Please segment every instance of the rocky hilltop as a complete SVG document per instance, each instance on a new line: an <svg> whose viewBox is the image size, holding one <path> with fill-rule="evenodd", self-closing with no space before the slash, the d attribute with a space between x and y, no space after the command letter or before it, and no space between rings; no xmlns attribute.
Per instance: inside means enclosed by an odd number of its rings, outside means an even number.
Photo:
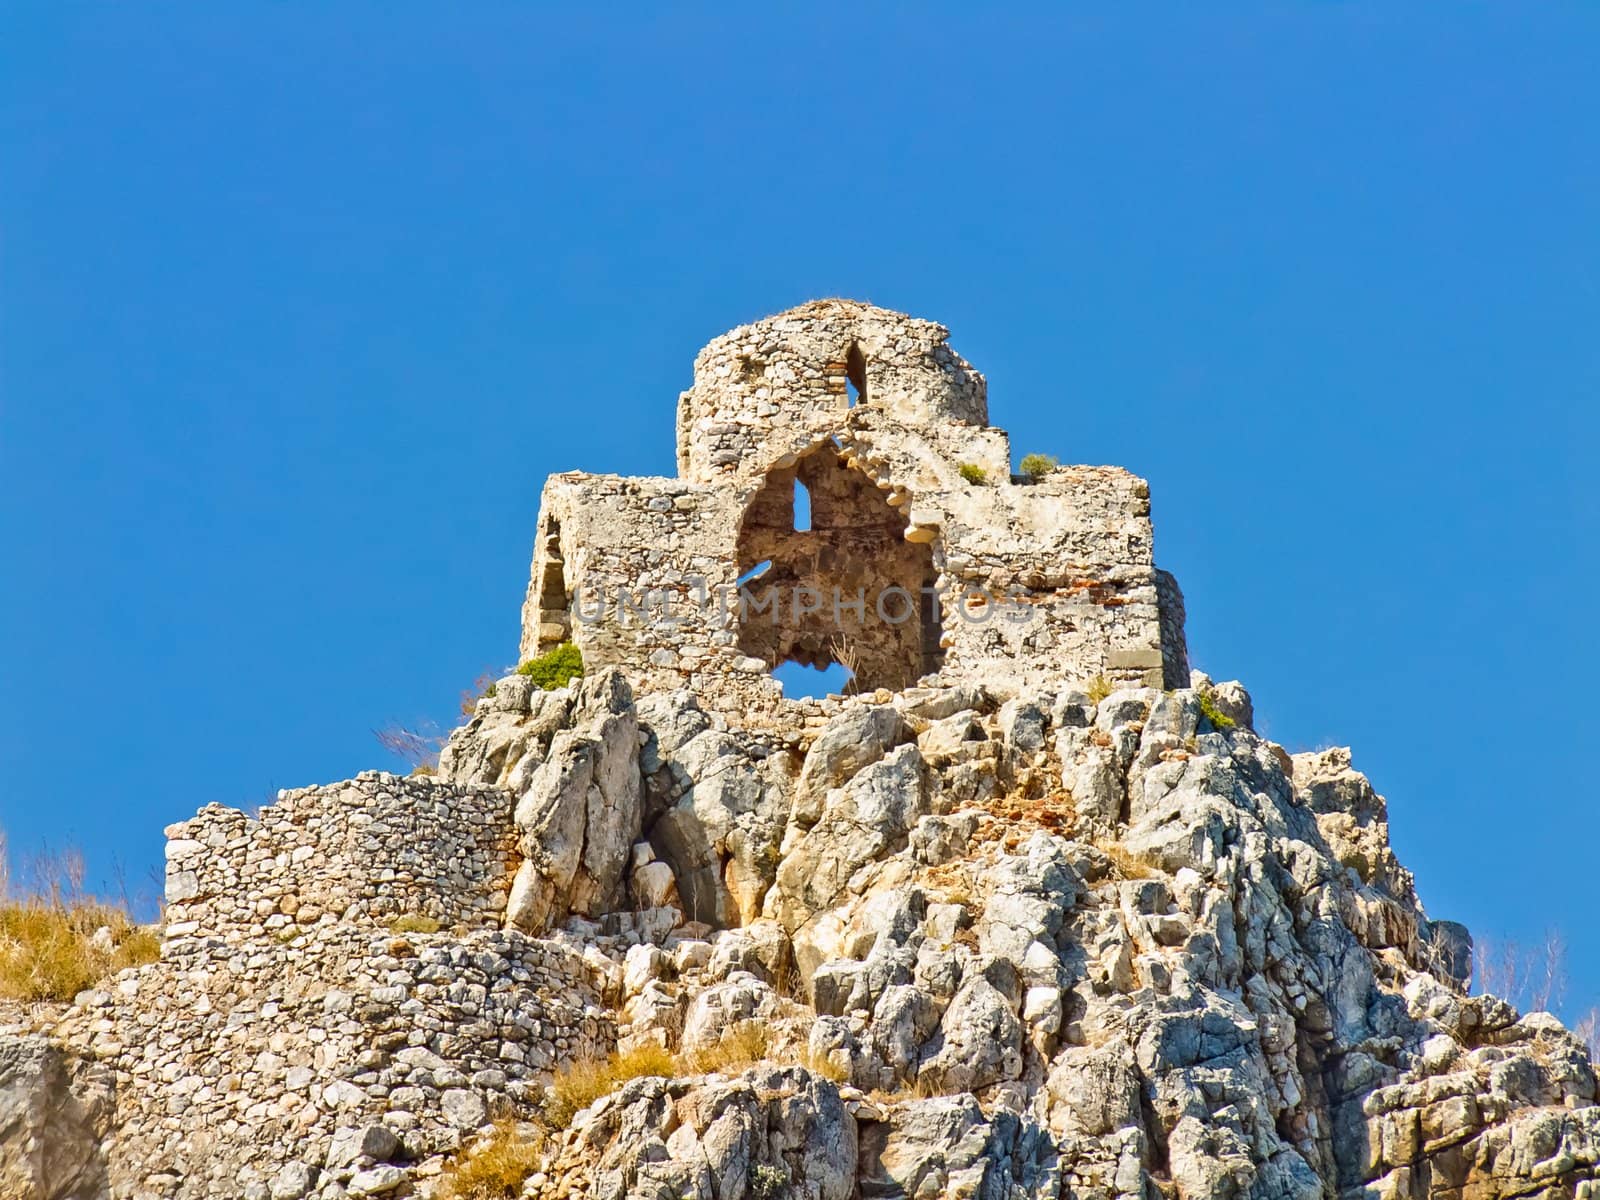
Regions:
<svg viewBox="0 0 1600 1200"><path fill-rule="evenodd" d="M425 775L381 774L284 793L256 817L214 805L169 828L161 960L119 973L65 1005L13 1012L0 1037L0 1197L36 1200L522 1196L637 1200L1207 1197L1584 1197L1600 1195L1600 1104L1585 1048L1552 1017L1467 993L1472 943L1462 927L1429 919L1387 840L1386 805L1341 749L1295 755L1257 735L1246 689L1187 671L1180 593L1150 559L1147 488L1114 468L1067 468L999 479L981 377L949 350L939 327L843 302L800 309L713 342L679 411L686 478L674 483L563 475L547 490L522 641L532 666L492 686ZM820 638L812 612L769 615L763 630L739 606L681 625L585 626L577 579L690 563L711 586L748 583L752 554L795 587L851 580L880 560L892 585L982 589L1020 614L1003 630L923 607L917 632L855 630L871 647ZM851 696L787 701L765 673L779 661L848 659L861 668ZM812 480L812 527L784 529L772 502L799 478ZM576 643L587 673L540 686L539 653ZM704 494L753 520L694 525ZM947 446L990 456L956 475L939 465ZM752 409L729 407L716 379L749 392ZM875 557L887 532L921 552Z"/></svg>

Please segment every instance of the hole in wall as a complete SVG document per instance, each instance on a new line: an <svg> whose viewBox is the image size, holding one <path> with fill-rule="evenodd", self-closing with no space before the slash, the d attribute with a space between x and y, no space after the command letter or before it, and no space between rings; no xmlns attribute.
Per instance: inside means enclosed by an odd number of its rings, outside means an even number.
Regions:
<svg viewBox="0 0 1600 1200"><path fill-rule="evenodd" d="M933 544L906 542L907 514L889 504L877 482L826 439L789 467L771 469L745 508L735 554L742 594L737 619L737 645L743 653L792 674L785 695L822 695L815 691L794 692L794 686L856 690L903 689L942 665L941 615L927 590L937 578ZM817 683L815 671L837 669L843 673ZM809 499L805 517L799 498Z"/></svg>
<svg viewBox="0 0 1600 1200"><path fill-rule="evenodd" d="M769 559L758 563L742 574L735 580L736 586L743 586L748 583L759 579L771 570L772 564Z"/></svg>
<svg viewBox="0 0 1600 1200"><path fill-rule="evenodd" d="M539 653L570 639L572 631L570 608L571 598L568 591L561 551L561 532L559 523L552 518L544 530L536 561L542 564L537 590L537 603L539 618L535 646Z"/></svg>
<svg viewBox="0 0 1600 1200"><path fill-rule="evenodd" d="M809 666L790 659L773 670L772 675L779 683L785 698L792 699L807 697L816 698L846 694L854 675L847 668L837 662L819 666Z"/></svg>
<svg viewBox="0 0 1600 1200"><path fill-rule="evenodd" d="M849 406L853 407L860 403L866 403L868 398L866 375L866 362L865 357L858 344L852 341L846 355L846 367L847 391Z"/></svg>
<svg viewBox="0 0 1600 1200"><path fill-rule="evenodd" d="M809 532L812 527L812 520L810 492L797 477L794 482L793 501L793 512L794 516L793 527L796 532Z"/></svg>

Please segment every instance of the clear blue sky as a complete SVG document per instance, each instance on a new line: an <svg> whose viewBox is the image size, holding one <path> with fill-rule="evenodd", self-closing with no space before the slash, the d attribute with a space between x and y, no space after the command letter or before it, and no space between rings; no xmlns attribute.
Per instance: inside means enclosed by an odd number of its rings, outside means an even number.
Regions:
<svg viewBox="0 0 1600 1200"><path fill-rule="evenodd" d="M1521 938L1565 929L1579 1001L1600 1000L1600 932L1595 897L1595 403L1600 375L1600 7L1327 3L971 11L933 6L665 7L609 23L528 5L83 5L7 4L0 73L0 817L16 849L79 843L100 882L119 859L137 881L159 860L162 826L213 800L235 805L387 764L369 730L390 720L447 722L473 676L513 659L540 482L556 469L672 473L674 403L699 345L731 326L818 295L854 296L941 320L990 382L991 413L1023 451L1125 465L1151 479L1160 558L1183 582L1196 663L1251 687L1264 730L1293 749L1345 742L1390 801L1395 841L1433 914Z"/></svg>

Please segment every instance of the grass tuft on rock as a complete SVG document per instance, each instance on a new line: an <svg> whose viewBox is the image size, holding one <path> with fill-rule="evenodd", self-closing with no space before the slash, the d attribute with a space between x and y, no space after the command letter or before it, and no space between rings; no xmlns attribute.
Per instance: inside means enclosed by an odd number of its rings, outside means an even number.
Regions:
<svg viewBox="0 0 1600 1200"><path fill-rule="evenodd" d="M540 1147L537 1139L525 1137L514 1120L497 1121L487 1136L451 1163L441 1176L433 1195L436 1200L514 1200L521 1195L523 1186L538 1170L540 1163Z"/></svg>
<svg viewBox="0 0 1600 1200"><path fill-rule="evenodd" d="M566 1128L576 1113L634 1078L655 1076L669 1078L677 1076L677 1064L671 1052L658 1046L647 1045L616 1053L604 1059L580 1059L561 1068L555 1074L544 1110L545 1119L554 1129Z"/></svg>
<svg viewBox="0 0 1600 1200"><path fill-rule="evenodd" d="M1113 684L1109 678L1103 674L1097 674L1087 685L1086 694L1091 704L1097 705L1110 696L1115 689Z"/></svg>
<svg viewBox="0 0 1600 1200"><path fill-rule="evenodd" d="M716 1045L691 1051L679 1056L678 1064L687 1074L732 1073L761 1062L768 1057L769 1041L766 1026L759 1021L743 1021L726 1029Z"/></svg>
<svg viewBox="0 0 1600 1200"><path fill-rule="evenodd" d="M1236 727L1235 719L1222 712L1217 706L1214 698L1209 690L1201 689L1198 693L1198 701L1202 714L1215 730L1223 732Z"/></svg>

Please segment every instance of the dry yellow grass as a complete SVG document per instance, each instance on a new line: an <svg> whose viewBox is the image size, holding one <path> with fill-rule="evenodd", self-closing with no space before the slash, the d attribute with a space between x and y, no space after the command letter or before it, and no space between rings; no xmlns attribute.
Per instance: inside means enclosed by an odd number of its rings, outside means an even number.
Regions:
<svg viewBox="0 0 1600 1200"><path fill-rule="evenodd" d="M432 933L440 931L441 923L436 919L422 914L404 914L391 921L389 928L392 933L400 934L407 933Z"/></svg>
<svg viewBox="0 0 1600 1200"><path fill-rule="evenodd" d="M159 957L160 939L154 930L135 924L123 910L91 901L25 899L0 901L0 998L25 1001L66 1000L120 969L153 961Z"/></svg>
<svg viewBox="0 0 1600 1200"><path fill-rule="evenodd" d="M821 1055L815 1055L805 1046L773 1046L766 1025L758 1021L745 1021L726 1030L716 1046L679 1055L676 1063L684 1074L735 1073L762 1063L784 1066L799 1066L835 1083L849 1082L848 1068Z"/></svg>
<svg viewBox="0 0 1600 1200"><path fill-rule="evenodd" d="M565 1128L577 1112L632 1079L649 1076L673 1077L678 1074L676 1061L670 1051L654 1046L645 1046L621 1052L602 1059L580 1059L558 1070L552 1082L552 1094L545 1104L544 1118L554 1128Z"/></svg>
<svg viewBox="0 0 1600 1200"><path fill-rule="evenodd" d="M703 1048L680 1055L677 1061L679 1068L687 1074L730 1073L763 1061L768 1057L769 1039L765 1025L755 1021L744 1021L728 1028L715 1046Z"/></svg>
<svg viewBox="0 0 1600 1200"><path fill-rule="evenodd" d="M109 904L91 897L84 889L85 863L75 850L38 855L25 863L26 891L15 892L5 834L0 830L0 999L25 1001L68 1000L112 973L159 958L160 936L156 928L137 925L124 905Z"/></svg>
<svg viewBox="0 0 1600 1200"><path fill-rule="evenodd" d="M557 1071L542 1115L551 1128L566 1128L576 1113L635 1078L655 1076L671 1079L682 1075L733 1074L764 1062L799 1066L836 1083L848 1082L848 1069L802 1047L774 1050L765 1023L746 1020L728 1028L716 1045L675 1055L658 1046L644 1046L598 1059L580 1059Z"/></svg>
<svg viewBox="0 0 1600 1200"><path fill-rule="evenodd" d="M503 1120L496 1123L491 1132L472 1149L460 1156L445 1169L434 1193L435 1200L513 1200L521 1194L522 1185L539 1169L540 1145L538 1138L525 1136L514 1120Z"/></svg>
<svg viewBox="0 0 1600 1200"><path fill-rule="evenodd" d="M1096 843L1097 848L1105 854L1123 878L1133 880L1153 877L1156 872L1147 860L1135 854L1120 843L1105 841Z"/></svg>
<svg viewBox="0 0 1600 1200"><path fill-rule="evenodd" d="M835 1062L822 1055L813 1054L808 1049L800 1052L795 1058L795 1064L805 1068L814 1074L830 1080L837 1084L847 1084L850 1080L849 1068L845 1065Z"/></svg>
<svg viewBox="0 0 1600 1200"><path fill-rule="evenodd" d="M875 1089L868 1094L868 1098L875 1103L887 1107L913 1100L933 1098L942 1094L927 1077L919 1075L916 1079L908 1082L902 1081L894 1090Z"/></svg>

